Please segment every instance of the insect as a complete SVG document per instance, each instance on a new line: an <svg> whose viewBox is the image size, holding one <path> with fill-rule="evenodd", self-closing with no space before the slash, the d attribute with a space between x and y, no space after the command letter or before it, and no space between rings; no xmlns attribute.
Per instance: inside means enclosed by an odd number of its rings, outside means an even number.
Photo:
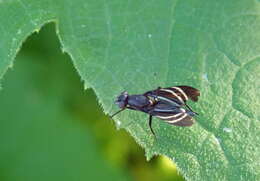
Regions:
<svg viewBox="0 0 260 181"><path fill-rule="evenodd" d="M116 99L115 103L119 106L120 110L113 114L111 118L121 112L127 109L140 111L149 114L149 127L153 135L155 134L152 128L152 118L155 117L161 119L170 124L178 126L190 126L196 121L192 118L198 114L191 109L185 102L190 99L195 102L198 101L198 96L200 96L199 90L189 86L177 86L173 87L163 88L159 87L154 90L143 93L145 94L135 95L130 95L125 91L120 94Z"/></svg>

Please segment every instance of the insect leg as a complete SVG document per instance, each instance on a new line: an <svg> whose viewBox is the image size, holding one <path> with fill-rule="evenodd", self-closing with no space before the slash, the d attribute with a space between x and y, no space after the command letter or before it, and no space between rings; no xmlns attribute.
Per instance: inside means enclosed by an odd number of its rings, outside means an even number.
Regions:
<svg viewBox="0 0 260 181"><path fill-rule="evenodd" d="M152 115L149 115L149 126L151 131L154 136L155 136L155 134L152 128Z"/></svg>
<svg viewBox="0 0 260 181"><path fill-rule="evenodd" d="M195 112L190 108L192 107L189 107L186 103L185 105L189 110L198 115L199 114Z"/></svg>
<svg viewBox="0 0 260 181"><path fill-rule="evenodd" d="M126 109L122 109L118 111L109 117L112 118L113 117L122 111Z"/></svg>

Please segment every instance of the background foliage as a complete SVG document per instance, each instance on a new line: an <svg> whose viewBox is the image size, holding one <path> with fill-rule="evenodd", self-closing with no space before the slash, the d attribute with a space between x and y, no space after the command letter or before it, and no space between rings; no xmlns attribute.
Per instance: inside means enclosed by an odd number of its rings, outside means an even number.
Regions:
<svg viewBox="0 0 260 181"><path fill-rule="evenodd" d="M126 129L145 150L148 159L155 155L161 154L175 160L181 172L187 180L259 180L260 147L259 98L260 83L258 79L260 70L259 49L259 2L254 0L224 1L191 0L185 1L170 0L160 1L128 1L114 0L110 1L98 0L55 1L45 0L37 1L29 0L1 1L0 6L1 37L0 48L0 75L4 74L8 68L13 65L13 60L22 43L29 34L40 29L43 24L52 21L56 22L56 31L62 45L62 50L69 54L85 86L93 88L105 112L110 113L117 109L112 102L119 92L126 90L131 93L140 93L158 86L170 86L178 84L186 84L199 88L202 93L199 103L190 105L201 115L197 117L197 124L189 128L174 127L157 120L153 126L159 138L156 142L149 130L147 124L147 116L136 112L125 112L115 118L117 127ZM59 68L54 69L58 72Z"/></svg>

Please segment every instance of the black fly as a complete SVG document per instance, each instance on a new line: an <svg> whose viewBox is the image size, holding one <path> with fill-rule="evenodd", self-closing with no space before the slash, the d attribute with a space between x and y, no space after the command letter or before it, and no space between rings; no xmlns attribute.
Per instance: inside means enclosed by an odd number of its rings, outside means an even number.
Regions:
<svg viewBox="0 0 260 181"><path fill-rule="evenodd" d="M144 112L149 114L149 126L151 131L155 136L155 134L152 128L152 120L153 116L161 119L170 124L178 126L190 126L196 121L192 118L199 113L194 112L185 102L190 99L195 102L198 101L198 96L200 96L199 90L189 86L174 86L176 87L163 88L159 87L156 89L145 93L140 95L130 95L126 92L122 92L117 98L118 99L114 102L119 106L120 110L112 115L111 118L122 111L126 109L136 110Z"/></svg>

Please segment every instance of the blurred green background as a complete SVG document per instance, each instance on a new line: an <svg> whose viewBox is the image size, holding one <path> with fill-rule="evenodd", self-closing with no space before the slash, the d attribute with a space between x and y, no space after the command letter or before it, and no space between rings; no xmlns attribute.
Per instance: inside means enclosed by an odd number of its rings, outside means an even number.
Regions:
<svg viewBox="0 0 260 181"><path fill-rule="evenodd" d="M16 59L15 64L7 73L2 81L2 89L0 93L0 117L1 121L0 134L1 139L0 150L0 181L61 180L65 181L92 180L122 180L153 181L184 180L178 173L171 161L164 157L159 156L147 162L145 158L145 153L123 129L117 131L113 121L104 114L93 91L89 89L85 90L81 81L68 55L62 53L58 39L55 33L54 24L48 24L39 32L32 35L24 44Z"/></svg>

